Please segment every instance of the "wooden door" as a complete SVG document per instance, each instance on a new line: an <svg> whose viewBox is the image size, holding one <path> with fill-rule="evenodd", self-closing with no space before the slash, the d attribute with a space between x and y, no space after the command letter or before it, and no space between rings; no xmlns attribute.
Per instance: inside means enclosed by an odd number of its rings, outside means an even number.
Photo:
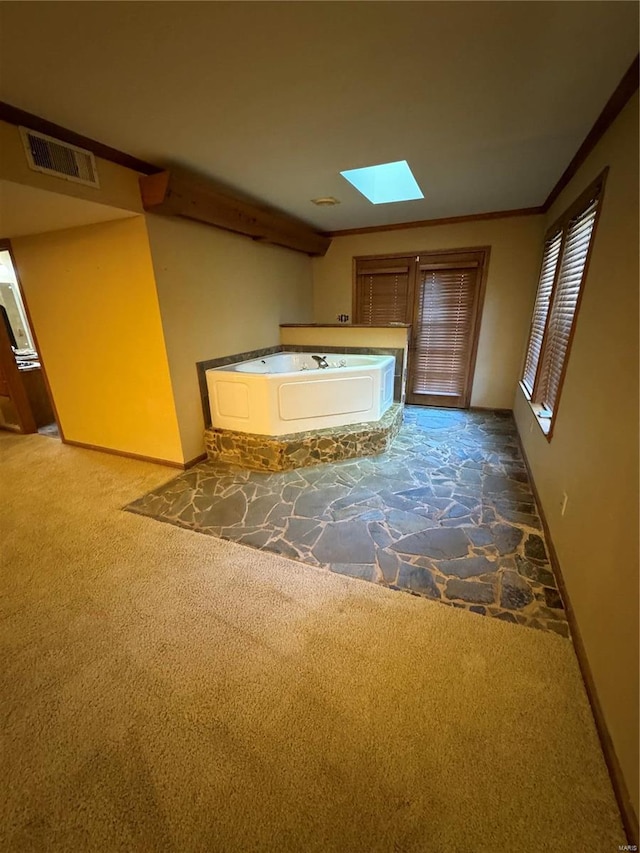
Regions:
<svg viewBox="0 0 640 853"><path fill-rule="evenodd" d="M470 402L486 274L490 251L489 246L400 255L354 257L353 301L354 320L357 324L376 325L409 323L412 328L408 355L407 402L412 404L467 408Z"/></svg>
<svg viewBox="0 0 640 853"><path fill-rule="evenodd" d="M469 407L479 328L485 262L484 251L449 257L428 255L419 258L412 323L407 401L412 404L465 408Z"/></svg>
<svg viewBox="0 0 640 853"><path fill-rule="evenodd" d="M3 305L0 314L0 397L4 397L9 406L15 414L17 421L16 425L7 423L3 424L4 429L14 429L19 432L26 433L36 432L37 428L28 397L15 358L10 337L10 327Z"/></svg>

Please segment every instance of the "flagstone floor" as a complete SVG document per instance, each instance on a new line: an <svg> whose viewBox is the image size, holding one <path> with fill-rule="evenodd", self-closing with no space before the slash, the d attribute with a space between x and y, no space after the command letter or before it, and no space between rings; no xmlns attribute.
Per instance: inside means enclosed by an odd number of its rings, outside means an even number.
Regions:
<svg viewBox="0 0 640 853"><path fill-rule="evenodd" d="M390 450L379 456L275 473L252 472L229 464L204 462L129 505L126 509L152 518L289 557L308 564L424 597L481 614L569 636L563 605L548 558L541 525L511 414L406 406L403 425Z"/></svg>

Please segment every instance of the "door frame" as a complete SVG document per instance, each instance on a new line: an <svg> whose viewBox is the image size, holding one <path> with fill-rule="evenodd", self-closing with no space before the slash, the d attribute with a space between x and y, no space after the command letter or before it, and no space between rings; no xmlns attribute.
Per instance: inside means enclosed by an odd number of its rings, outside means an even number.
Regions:
<svg viewBox="0 0 640 853"><path fill-rule="evenodd" d="M458 264L477 262L478 281L474 303L471 334L472 342L469 354L467 381L459 408L469 408L475 374L479 338L480 334L491 250L491 245L447 249L434 249L354 256L352 267L352 315L356 317L357 262L363 260L372 260L411 259L407 304L406 322L411 325L409 336L406 393L408 403L420 405L443 405L442 401L425 403L424 399L414 401L414 396L423 397L426 395L412 395L411 388L417 329L419 267L421 263L444 264L453 268Z"/></svg>
<svg viewBox="0 0 640 853"><path fill-rule="evenodd" d="M419 286L420 266L435 266L444 269L455 269L472 265L477 270L477 274L471 320L470 337L470 345L467 358L466 377L465 385L457 403L450 407L465 409L469 408L474 380L478 345L486 287L490 247L423 252L419 254L414 273L415 277L411 310L411 332L408 359L407 394L407 402L413 405L419 405L447 407L446 400L436 395L414 394L412 390L418 329Z"/></svg>

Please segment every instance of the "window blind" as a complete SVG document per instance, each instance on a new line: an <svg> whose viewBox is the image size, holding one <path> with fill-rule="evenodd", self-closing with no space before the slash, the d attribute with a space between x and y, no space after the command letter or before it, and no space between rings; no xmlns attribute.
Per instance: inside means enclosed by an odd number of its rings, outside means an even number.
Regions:
<svg viewBox="0 0 640 853"><path fill-rule="evenodd" d="M418 394L457 396L464 394L471 344L471 330L477 278L477 268L420 270L418 319L416 330L412 392Z"/></svg>
<svg viewBox="0 0 640 853"><path fill-rule="evenodd" d="M530 395L532 395L537 371L553 288L562 240L562 230L545 243L541 273L534 307L529 340L527 348L523 377L523 383Z"/></svg>
<svg viewBox="0 0 640 853"><path fill-rule="evenodd" d="M567 227L565 245L562 254L557 282L551 305L539 379L536 389L536 397L548 410L554 412L562 379L566 357L573 328L599 200L595 198L583 212L572 220Z"/></svg>
<svg viewBox="0 0 640 853"><path fill-rule="evenodd" d="M401 259L391 259L386 265L384 261L368 262L359 262L356 271L356 303L355 322L370 325L383 325L395 322L406 323L409 311L408 299L409 293L409 260Z"/></svg>

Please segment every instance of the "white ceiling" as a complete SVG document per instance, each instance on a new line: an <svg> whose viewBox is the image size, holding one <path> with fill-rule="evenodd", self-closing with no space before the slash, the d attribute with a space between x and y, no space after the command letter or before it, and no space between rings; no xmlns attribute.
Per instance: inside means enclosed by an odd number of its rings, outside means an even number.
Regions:
<svg viewBox="0 0 640 853"><path fill-rule="evenodd" d="M326 230L359 227L541 205L554 186L638 51L638 6L637 2L564 2L2 2L0 97L6 102L160 166L180 165L214 178ZM374 207L341 177L338 171L406 158L426 196L421 200ZM309 200L329 194L343 202L335 208L317 208Z"/></svg>

